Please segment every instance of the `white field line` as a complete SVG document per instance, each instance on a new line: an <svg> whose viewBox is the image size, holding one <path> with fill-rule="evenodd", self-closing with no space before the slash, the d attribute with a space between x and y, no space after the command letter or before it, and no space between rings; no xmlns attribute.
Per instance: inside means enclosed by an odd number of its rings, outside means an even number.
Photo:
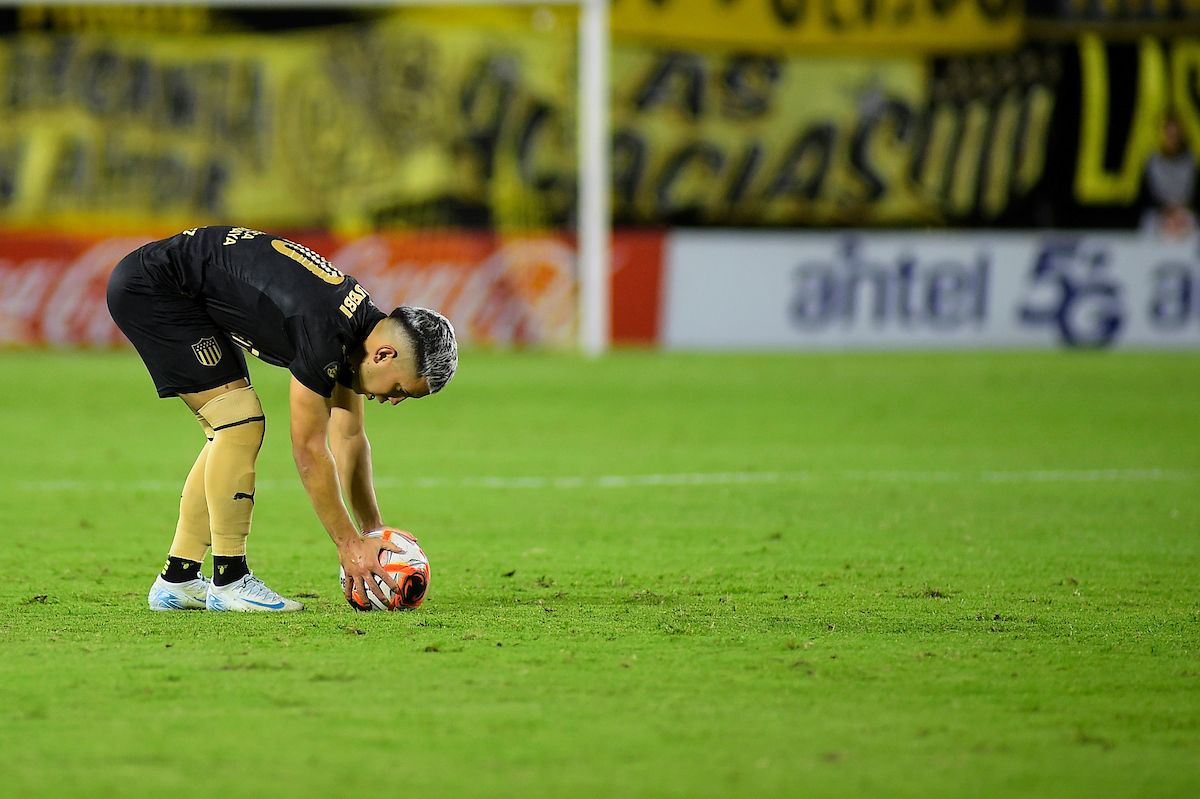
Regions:
<svg viewBox="0 0 1200 799"><path fill-rule="evenodd" d="M908 483L1064 483L1176 481L1200 478L1200 470L1148 468L1134 469L1108 469L907 471L901 470L785 471L755 471L584 476L534 476L414 477L410 478L376 477L376 488L454 488L496 490L547 489L603 489L694 486L728 486L797 483L810 481ZM178 481L156 480L125 481L77 479L15 482L18 490L34 492L105 491L177 492L182 488L182 476ZM297 477L293 480L259 479L257 488L271 491L288 488L302 490Z"/></svg>

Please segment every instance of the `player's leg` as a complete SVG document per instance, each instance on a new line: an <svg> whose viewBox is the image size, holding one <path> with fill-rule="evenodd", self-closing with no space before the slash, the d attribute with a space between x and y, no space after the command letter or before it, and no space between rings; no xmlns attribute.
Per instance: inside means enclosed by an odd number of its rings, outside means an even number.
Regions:
<svg viewBox="0 0 1200 799"><path fill-rule="evenodd" d="M213 432L204 473L204 492L206 497L214 563L213 583L208 592L207 607L212 610L261 611L286 611L303 609L301 604L284 598L268 588L250 572L246 558L246 542L250 531L255 497L255 465L265 431L265 417L257 394L245 379L202 392L181 393L180 397L207 423Z"/></svg>
<svg viewBox="0 0 1200 799"><path fill-rule="evenodd" d="M207 423L197 413L196 417L205 433L205 442L185 481L181 496L177 526L164 569L154 583L147 598L150 606L154 610L203 609L206 605L209 581L201 571L201 565L211 543L208 512L204 486L204 475L213 434Z"/></svg>
<svg viewBox="0 0 1200 799"><path fill-rule="evenodd" d="M207 502L204 485L204 476L214 432L209 424L198 414L194 414L205 435L205 442L185 481L181 496L178 523L169 553L170 559L179 561L178 566L184 574L203 559L211 545L211 537ZM168 568L176 564L169 563Z"/></svg>
<svg viewBox="0 0 1200 799"><path fill-rule="evenodd" d="M249 571L246 562L246 543L252 519L255 487L255 464L265 431L265 420L257 394L244 379L211 390L180 394L181 399L213 430L203 475L203 484L214 559L214 580L222 586L242 579Z"/></svg>

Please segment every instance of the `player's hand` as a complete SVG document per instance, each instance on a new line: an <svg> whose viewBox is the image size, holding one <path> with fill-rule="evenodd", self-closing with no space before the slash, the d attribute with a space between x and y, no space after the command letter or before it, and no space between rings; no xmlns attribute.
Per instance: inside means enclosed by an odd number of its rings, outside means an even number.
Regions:
<svg viewBox="0 0 1200 799"><path fill-rule="evenodd" d="M372 576L377 576L393 591L398 590L394 579L384 570L379 561L379 552L384 549L399 553L404 552L398 546L382 539L359 536L339 548L339 559L347 578L344 588L346 599L352 602L352 594L357 589L362 597L367 598L367 591L371 591L383 602L387 603L387 597Z"/></svg>

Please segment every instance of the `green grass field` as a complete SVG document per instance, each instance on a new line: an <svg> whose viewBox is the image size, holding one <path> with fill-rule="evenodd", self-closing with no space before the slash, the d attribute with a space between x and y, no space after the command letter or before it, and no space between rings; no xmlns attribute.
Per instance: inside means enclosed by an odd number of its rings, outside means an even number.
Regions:
<svg viewBox="0 0 1200 799"><path fill-rule="evenodd" d="M268 418L250 562L270 585L309 604L302 615L250 617L147 611L144 598L172 535L179 488L203 439L181 402L159 400L131 354L1 353L0 463L0 796L445 797L1198 797L1200 784L1200 356L1097 354L670 356L625 352L593 364L569 356L468 353L445 396L367 411L382 505L392 524L417 532L434 565L430 599L412 614L355 614L340 597L335 551L311 512L289 458L285 372L255 367Z"/></svg>

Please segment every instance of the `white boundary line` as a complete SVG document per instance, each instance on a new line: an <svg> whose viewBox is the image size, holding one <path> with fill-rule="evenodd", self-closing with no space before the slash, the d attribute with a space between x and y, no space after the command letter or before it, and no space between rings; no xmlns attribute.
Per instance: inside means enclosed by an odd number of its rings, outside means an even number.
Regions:
<svg viewBox="0 0 1200 799"><path fill-rule="evenodd" d="M910 471L898 470L760 471L583 476L478 476L455 478L402 478L378 477L375 482L376 488L453 488L503 490L538 489L607 489L653 487L729 486L818 482L918 483L1068 483L1184 481L1200 478L1200 469L1166 469L1158 468L1124 469L1104 469ZM155 480L122 481L78 479L15 482L20 491L37 492L86 491L165 491L178 492L184 483L182 477L177 481ZM256 487L267 490L302 489L297 477L293 480L259 480Z"/></svg>

